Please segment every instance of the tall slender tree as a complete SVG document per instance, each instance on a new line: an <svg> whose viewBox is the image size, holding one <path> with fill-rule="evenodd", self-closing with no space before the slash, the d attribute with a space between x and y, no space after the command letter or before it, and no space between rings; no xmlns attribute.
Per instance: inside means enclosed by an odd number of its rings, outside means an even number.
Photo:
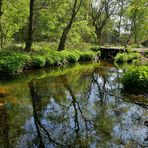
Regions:
<svg viewBox="0 0 148 148"><path fill-rule="evenodd" d="M32 47L33 37L33 24L34 10L34 4L35 0L30 0L30 12L29 17L28 30L28 34L26 42L25 50L30 51L31 47Z"/></svg>
<svg viewBox="0 0 148 148"><path fill-rule="evenodd" d="M63 30L62 37L61 35L60 41L58 47L58 51L64 50L65 49L65 45L67 37L68 34L70 30L75 19L77 14L79 11L82 4L83 0L74 0L73 7L72 5L72 10L70 11L72 11L70 20L68 22L66 26Z"/></svg>
<svg viewBox="0 0 148 148"><path fill-rule="evenodd" d="M115 10L117 3L117 1L115 0L92 0L90 4L90 15L92 19L92 23L95 28L95 32L97 37L97 42L100 46L102 44L101 40L102 36L102 32L104 28L107 23L107 21L108 21Z"/></svg>

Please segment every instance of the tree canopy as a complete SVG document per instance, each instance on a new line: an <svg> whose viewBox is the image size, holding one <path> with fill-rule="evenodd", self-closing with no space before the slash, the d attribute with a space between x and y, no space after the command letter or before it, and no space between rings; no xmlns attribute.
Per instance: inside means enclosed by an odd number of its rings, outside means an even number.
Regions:
<svg viewBox="0 0 148 148"><path fill-rule="evenodd" d="M4 0L0 0L0 44L2 49L13 43L26 43L26 49L30 48L31 50L32 42L41 42L43 41L55 43L57 44L57 50L64 50L67 43L73 44L78 43L86 43L99 45L110 44L123 44L125 39L129 39L130 43L140 44L140 42L147 39L148 29L148 5L147 0L84 0L49 0L10 0L12 1Z"/></svg>

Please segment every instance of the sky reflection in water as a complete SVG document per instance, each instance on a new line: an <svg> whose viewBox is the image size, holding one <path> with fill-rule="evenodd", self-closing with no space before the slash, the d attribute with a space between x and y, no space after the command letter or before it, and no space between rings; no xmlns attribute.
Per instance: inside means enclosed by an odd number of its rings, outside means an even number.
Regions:
<svg viewBox="0 0 148 148"><path fill-rule="evenodd" d="M144 125L144 121L148 121L148 114L147 105L141 105L145 103L144 101L142 104L135 102L130 102L128 95L124 96L120 91L121 87L119 80L121 76L121 71L108 63L101 63L101 65L97 64L89 64L77 65L69 69L58 69L49 75L44 72L45 76L39 79L26 80L22 81L19 80L5 83L0 83L0 148L7 148L11 147L22 148L41 148L64 147L88 147L92 148L97 147L105 148L112 147L110 148L139 147L148 147L148 127ZM32 74L34 79L36 74ZM142 99L139 96L138 99Z"/></svg>

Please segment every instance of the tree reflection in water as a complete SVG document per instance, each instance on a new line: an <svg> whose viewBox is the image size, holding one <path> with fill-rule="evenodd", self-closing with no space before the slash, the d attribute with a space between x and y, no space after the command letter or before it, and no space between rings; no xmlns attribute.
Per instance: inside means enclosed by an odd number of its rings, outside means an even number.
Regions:
<svg viewBox="0 0 148 148"><path fill-rule="evenodd" d="M5 140L9 146L20 148L29 148L27 147L36 148L65 147L133 147L131 146L140 147L144 147L148 146L147 135L148 130L146 125L144 125L145 121L148 121L148 110L136 102L136 104L130 102L125 98L130 98L130 96L124 97L120 91L121 85L118 81L122 72L114 67L100 66L101 67L86 68L82 70L73 71L63 75L47 77L39 80L33 80L28 83L20 85L27 87L26 91L28 91L26 98L30 95L30 102L24 105L20 102L12 107L10 100L5 101L7 105L0 115L6 124L4 129L1 125L0 133L3 135L0 141L3 145ZM14 122L19 122L15 127L17 129L24 128L21 132L15 136L15 144L11 142L13 137L12 130ZM23 95L22 91L18 91L19 95L18 99ZM15 89L13 88L13 96L15 96ZM20 119L18 121L17 115ZM21 109L23 113L20 112ZM11 114L13 114L13 119Z"/></svg>
<svg viewBox="0 0 148 148"><path fill-rule="evenodd" d="M40 148L44 148L46 147L43 141L45 140L43 139L41 130L45 132L43 134L45 133L48 138L49 142L50 143L55 144L61 146L65 146L61 144L52 139L49 133L46 129L42 124L40 121L40 120L37 113L38 109L37 111L37 100L41 99L40 98L39 94L38 96L37 93L34 87L33 82L32 80L28 85L29 85L31 97L33 110L34 123L36 128L37 134L37 141L39 142L38 147Z"/></svg>

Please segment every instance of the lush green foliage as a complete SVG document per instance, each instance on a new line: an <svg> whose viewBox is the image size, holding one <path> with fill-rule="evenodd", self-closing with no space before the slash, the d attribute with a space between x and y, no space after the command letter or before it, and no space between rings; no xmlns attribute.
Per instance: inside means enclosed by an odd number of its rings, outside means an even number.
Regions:
<svg viewBox="0 0 148 148"><path fill-rule="evenodd" d="M77 50L71 51L64 51L60 52L54 51L49 50L49 51L45 53L41 51L40 53L40 51L33 53L6 53L4 52L0 54L0 71L1 75L6 76L14 76L23 72L23 70L31 69L36 68L40 68L48 66L57 65L62 65L68 63L73 63L79 61L89 61L94 60L97 54L98 53L92 52L82 52Z"/></svg>
<svg viewBox="0 0 148 148"><path fill-rule="evenodd" d="M126 0L122 1L112 0L111 1L107 0L106 3L99 1L94 6L95 0L90 1L84 0L79 13L78 13L67 38L67 44L71 44L92 43L98 44L97 37L97 32L93 26L92 13L94 13L93 16L98 16L96 24L101 26L102 31L101 36L101 44L114 44L116 41L116 44L123 44L130 35L130 43L138 44L143 40L147 39L148 30L147 23L148 13L147 0ZM58 44L63 30L69 21L71 17L72 11L72 7L75 1L67 0L52 0L48 1L46 0L43 2L40 0L35 0L34 7L33 33L34 41L39 42L46 41ZM29 0L17 1L13 0L9 1L5 0L2 0L2 3L0 12L2 12L0 19L0 40L1 46L5 47L16 42L21 43L26 41L28 23L29 13ZM90 3L93 7L93 10L91 10ZM108 7L104 6L109 3ZM107 7L109 9L103 9ZM115 19L119 17L121 19Z"/></svg>
<svg viewBox="0 0 148 148"><path fill-rule="evenodd" d="M78 52L78 53L80 57L79 61L89 61L93 60L94 57L95 59L95 53L93 52Z"/></svg>
<svg viewBox="0 0 148 148"><path fill-rule="evenodd" d="M115 58L114 57L115 62L120 63L129 62L133 62L135 60L139 60L141 57L140 53L135 53L137 52L133 53L135 52L131 52L127 53L118 53Z"/></svg>
<svg viewBox="0 0 148 148"><path fill-rule="evenodd" d="M45 66L46 60L44 56L38 55L32 55L31 58L30 66L34 68L41 68Z"/></svg>
<svg viewBox="0 0 148 148"><path fill-rule="evenodd" d="M138 67L133 67L128 69L125 73L122 78L122 82L125 90L130 91L139 92L143 92L148 93L148 67L146 66L140 66Z"/></svg>
<svg viewBox="0 0 148 148"><path fill-rule="evenodd" d="M131 2L128 7L127 12L127 17L128 15L130 22L131 20L131 36L133 37L134 43L138 43L139 40L147 39L148 29L148 24L147 26L148 20L148 11L147 0L131 0Z"/></svg>
<svg viewBox="0 0 148 148"><path fill-rule="evenodd" d="M17 75L17 74L22 72L25 67L25 65L26 65L30 62L30 58L29 56L25 54L21 54L17 53L10 54L6 53L8 54L3 55L5 54L0 55L1 59L0 57L0 71L1 75L10 76Z"/></svg>
<svg viewBox="0 0 148 148"><path fill-rule="evenodd" d="M100 50L100 46L95 46L90 49L91 50L95 52L99 52Z"/></svg>
<svg viewBox="0 0 148 148"><path fill-rule="evenodd" d="M1 44L6 45L14 40L18 40L20 35L18 34L17 38L16 36L15 38L15 34L23 29L26 24L28 18L29 12L29 0L17 1L13 0L9 1L5 0L2 0L2 12L3 12L1 17L0 26L0 33L1 39L0 37L1 43Z"/></svg>

